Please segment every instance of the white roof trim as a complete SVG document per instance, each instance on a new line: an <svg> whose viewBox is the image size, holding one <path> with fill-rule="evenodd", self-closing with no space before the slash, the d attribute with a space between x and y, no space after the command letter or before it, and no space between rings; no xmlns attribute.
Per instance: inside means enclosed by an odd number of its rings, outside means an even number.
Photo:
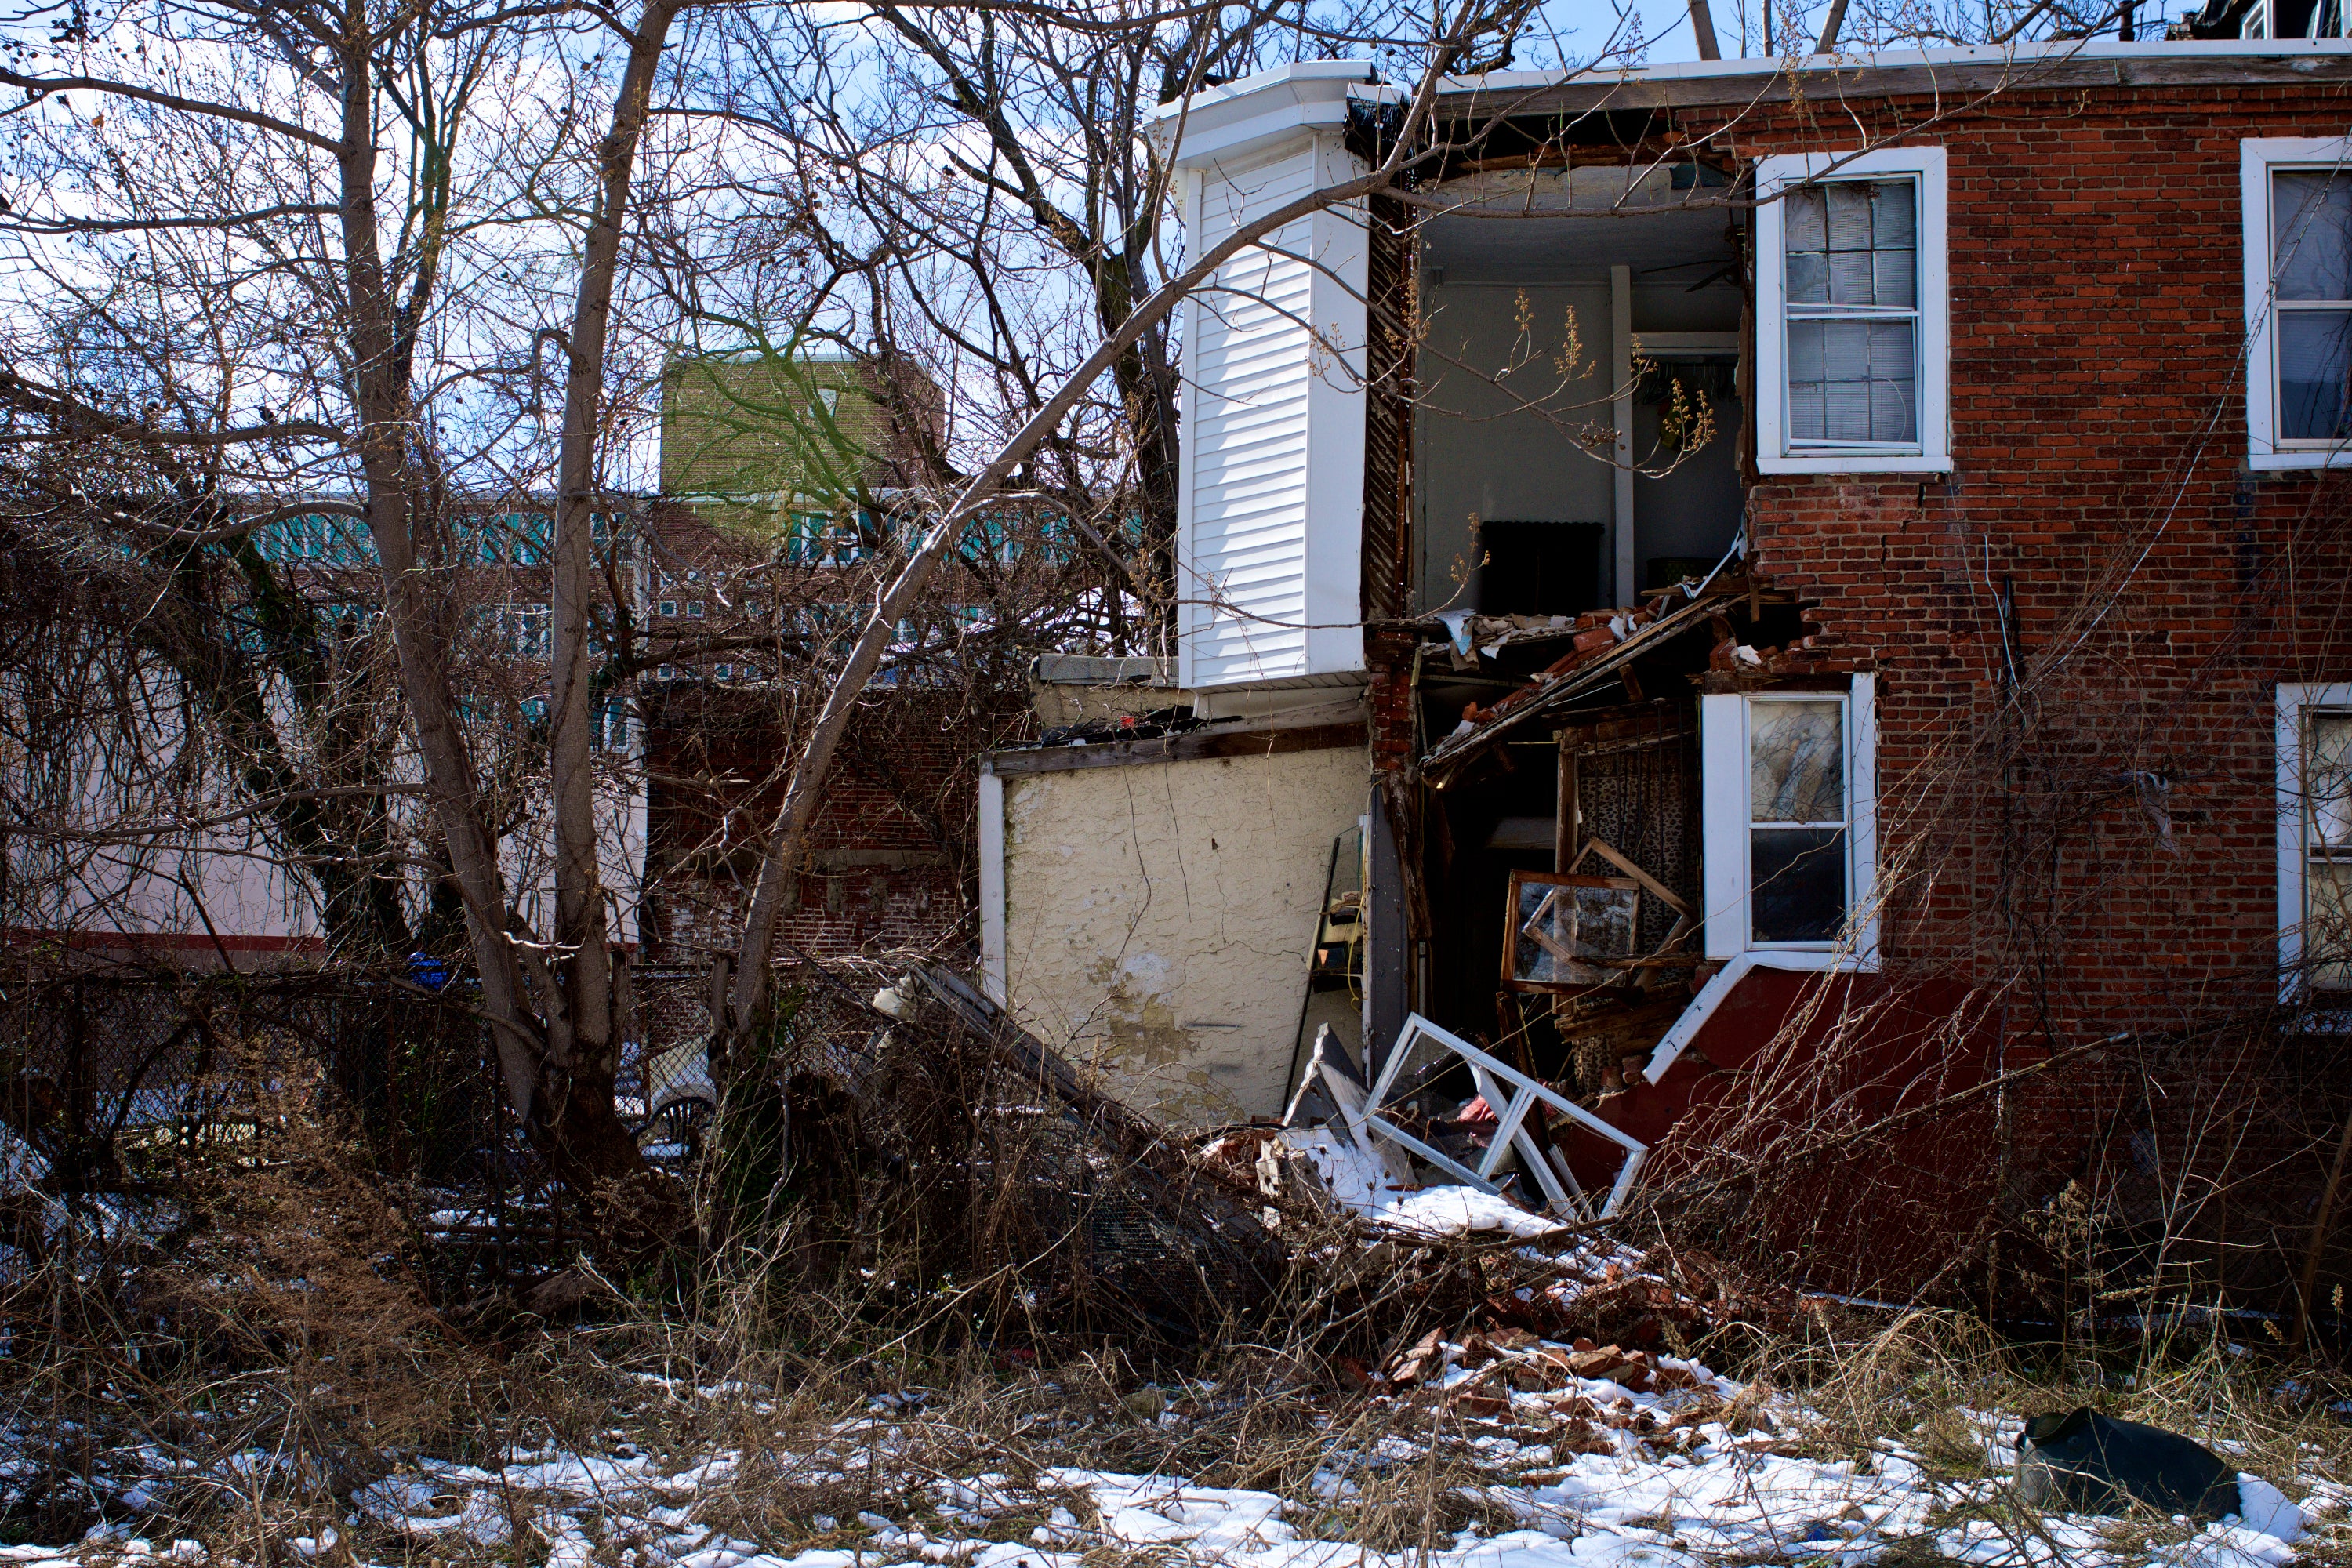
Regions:
<svg viewBox="0 0 2352 1568"><path fill-rule="evenodd" d="M1240 159L1316 130L1334 133L1345 125L1349 99L1387 101L1402 97L1396 89L1375 83L1373 65L1360 60L1320 60L1296 63L1200 91L1160 107L1153 112L1150 133L1164 148L1181 134L1171 161L1180 170Z"/></svg>
<svg viewBox="0 0 2352 1568"><path fill-rule="evenodd" d="M1595 68L1571 71L1519 71L1442 79L1439 90L1444 96L1525 91L1575 82L1697 80L1773 77L1793 70L1812 74L1864 68L2038 64L2069 60L2284 58L2352 55L2352 39L2130 41L2095 39L1925 49L1891 49L1872 53L1840 52L1788 59L1777 57L1683 61L1613 68Z"/></svg>

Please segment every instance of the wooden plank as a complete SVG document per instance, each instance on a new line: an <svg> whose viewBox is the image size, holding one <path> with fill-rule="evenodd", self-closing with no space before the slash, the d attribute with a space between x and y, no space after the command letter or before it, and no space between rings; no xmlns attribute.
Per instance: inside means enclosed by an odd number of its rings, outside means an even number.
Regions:
<svg viewBox="0 0 2352 1568"><path fill-rule="evenodd" d="M1594 837L1586 841L1583 853L1595 853L1618 868L1667 904L1684 921L1692 919L1692 911L1688 903L1628 858L1601 838Z"/></svg>
<svg viewBox="0 0 2352 1568"><path fill-rule="evenodd" d="M1368 730L1362 721L1346 723L1270 729L1217 728L1131 742L1111 742L998 752L985 755L983 763L1000 777L1217 758L1227 758L1367 746Z"/></svg>

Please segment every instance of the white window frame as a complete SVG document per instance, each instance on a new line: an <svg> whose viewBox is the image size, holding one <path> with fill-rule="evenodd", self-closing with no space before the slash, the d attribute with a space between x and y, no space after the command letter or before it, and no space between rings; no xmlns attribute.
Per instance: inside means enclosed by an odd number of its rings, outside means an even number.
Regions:
<svg viewBox="0 0 2352 1568"><path fill-rule="evenodd" d="M1860 153L1779 155L1761 159L1758 164L1755 236L1758 468L1766 473L1946 474L1951 468L1948 403L1949 273L1947 237L1947 158L1942 147L1917 145ZM1787 425L1785 203L1773 198L1802 182L1880 179L1897 176L1914 179L1918 195L1917 232L1918 280L1916 395L1919 442L1913 447L1790 447Z"/></svg>
<svg viewBox="0 0 2352 1568"><path fill-rule="evenodd" d="M2277 436L2276 306L2273 296L2273 174L2302 168L2352 174L2352 139L2338 138L2252 138L2242 140L2242 211L2245 289L2247 415L2250 467L2263 471L2352 467L2352 441L2305 441L2284 444Z"/></svg>
<svg viewBox="0 0 2352 1568"><path fill-rule="evenodd" d="M2307 853L2304 775L2305 716L2314 710L2352 711L2352 682L2279 684L2275 700L2277 822L2276 837L2281 1000L2291 1004L2300 999L2306 988L2304 972Z"/></svg>
<svg viewBox="0 0 2352 1568"><path fill-rule="evenodd" d="M1709 960L1728 960L1745 953L1784 956L1787 967L1876 969L1878 963L1879 920L1876 884L1874 675L1851 676L1848 687L1704 695L1700 700L1706 949ZM1843 702L1847 858L1848 920L1840 938L1823 942L1763 942L1751 939L1749 715L1753 703L1826 699Z"/></svg>

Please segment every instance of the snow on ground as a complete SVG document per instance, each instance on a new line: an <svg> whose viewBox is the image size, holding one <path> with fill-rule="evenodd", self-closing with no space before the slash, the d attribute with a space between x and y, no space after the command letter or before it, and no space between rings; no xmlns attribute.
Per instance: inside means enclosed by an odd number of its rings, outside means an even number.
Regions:
<svg viewBox="0 0 2352 1568"><path fill-rule="evenodd" d="M661 1459L607 1432L608 1452L509 1452L480 1466L422 1458L351 1493L339 1524L278 1542L272 1560L366 1568L426 1562L552 1568L1100 1568L1103 1552L1171 1568L1840 1568L1933 1557L1975 1568L2285 1568L2315 1529L2340 1553L2352 1489L2312 1475L2289 1478L2302 1507L2264 1479L2241 1476L2242 1515L2207 1525L2032 1515L2013 1497L2018 1415L1961 1410L1984 1462L1932 1468L1922 1454L1891 1438L1843 1454L1807 1442L1808 1413L1788 1398L1748 1390L1691 1361L1506 1331L1429 1337L1391 1361L1355 1426L1335 1425L1300 1498L1200 1485L1184 1477L1049 1467L1032 1474L944 1474L927 1467L946 1446L927 1390L889 1392L787 1451L710 1451ZM1604 1241L1528 1243L1551 1223L1462 1187L1382 1197L1370 1171L1361 1183L1374 1222L1406 1237L1496 1230L1561 1268L1563 1291L1629 1278L1642 1259ZM118 1522L77 1543L0 1548L0 1568L247 1568L199 1541L157 1538ZM1345 1539L1391 1495L1420 1517L1429 1440L1444 1434L1451 1515L1485 1521L1422 1551L1382 1553ZM744 1496L838 1485L918 1501L888 1513L783 1520L789 1539L738 1539ZM160 1505L188 1463L144 1449L109 1458L94 1494L133 1514ZM667 1404L732 1401L754 1414L773 1413L759 1388L635 1374ZM1138 1418L1180 1427L1217 1409L1213 1385L1197 1384ZM0 1428L0 1489L23 1483L25 1432ZM230 1478L267 1476L272 1458L254 1451L221 1467Z"/></svg>
<svg viewBox="0 0 2352 1568"><path fill-rule="evenodd" d="M1776 1563L1800 1568L1860 1568L1895 1550L1990 1568L2284 1568L2312 1521L2268 1481L2242 1477L2244 1516L2218 1524L2126 1532L2116 1520L2024 1517L2004 1504L2011 1483L2000 1466L2015 1421L1976 1415L1993 1470L1988 1479L1937 1480L1916 1455L1886 1441L1861 1459L1806 1457L1788 1436L1800 1412L1775 1405L1780 1431L1736 1435L1717 1420L1639 1436L1630 1426L1601 1431L1610 1451L1563 1456L1500 1427L1470 1444L1487 1482L1456 1494L1485 1504L1491 1531L1466 1530L1428 1552L1381 1553L1332 1538L1335 1508L1383 1469L1419 1459L1418 1444L1392 1435L1362 1452L1338 1437L1313 1488L1322 1502L1302 1505L1267 1492L1196 1486L1181 1478L1050 1468L1024 1482L996 1472L930 1479L918 1512L793 1521L818 1538L794 1542L735 1539L711 1521L741 1468L755 1458L796 1485L887 1472L925 1418L918 1408L877 1406L801 1454L714 1453L667 1470L646 1454L513 1453L492 1468L425 1460L353 1495L344 1530L284 1542L295 1559L368 1565L359 1542L373 1539L377 1561L499 1561L566 1568L1081 1568L1102 1548L1222 1568L1687 1568ZM148 1541L115 1525L74 1546L0 1549L0 1565L230 1564L194 1541ZM1697 1387L1634 1395L1605 1379L1580 1379L1570 1396L1660 1415L1712 1408L1739 1388L1689 1363L1664 1363L1689 1372ZM2340 1517L2347 1489L2305 1477L2313 1509ZM1537 1415L1563 1397L1557 1390L1511 1396L1515 1418ZM1436 1384L1458 1385L1475 1373L1456 1367Z"/></svg>

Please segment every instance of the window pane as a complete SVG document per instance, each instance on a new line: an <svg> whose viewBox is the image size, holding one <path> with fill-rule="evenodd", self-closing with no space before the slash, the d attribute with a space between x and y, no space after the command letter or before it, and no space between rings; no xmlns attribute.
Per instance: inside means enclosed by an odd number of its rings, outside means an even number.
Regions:
<svg viewBox="0 0 2352 1568"><path fill-rule="evenodd" d="M1917 440L1916 408L1916 323L1909 321L1814 321L1789 322L1790 436L1799 440L1906 443ZM1819 430L1807 429L1805 416L1813 405L1824 410Z"/></svg>
<svg viewBox="0 0 2352 1568"><path fill-rule="evenodd" d="M1751 937L1759 942L1836 941L1845 916L1845 831L1842 829L1759 829L1751 832Z"/></svg>
<svg viewBox="0 0 2352 1568"><path fill-rule="evenodd" d="M1842 730L1843 704L1835 700L1814 701L1755 700L1748 703L1751 763L1750 820L1760 823L1790 822L1836 823L1844 821Z"/></svg>
<svg viewBox="0 0 2352 1568"><path fill-rule="evenodd" d="M1871 188L1865 184L1848 182L1831 184L1826 188L1829 248L1833 252L1867 251L1873 247Z"/></svg>
<svg viewBox="0 0 2352 1568"><path fill-rule="evenodd" d="M1832 252L1829 258L1829 287L1831 302L1840 304L1867 305L1874 302L1874 254L1868 250Z"/></svg>
<svg viewBox="0 0 2352 1568"><path fill-rule="evenodd" d="M2308 752L2305 771L2305 798L2308 804L2309 842L2315 849L2324 847L2346 851L2347 861L2352 861L2352 714L2313 714L2306 721Z"/></svg>
<svg viewBox="0 0 2352 1568"><path fill-rule="evenodd" d="M2322 172L2282 173L2273 175L2273 264L2278 298L2284 300L2352 300L2352 176Z"/></svg>
<svg viewBox="0 0 2352 1568"><path fill-rule="evenodd" d="M1785 221L1786 296L1793 303L1909 307L1916 305L1916 183L1900 180L1884 182L1845 181L1788 195Z"/></svg>
<svg viewBox="0 0 2352 1568"><path fill-rule="evenodd" d="M1911 307L1916 305L1916 252L1910 249L1881 248L1874 253L1874 300L1880 305Z"/></svg>
<svg viewBox="0 0 2352 1568"><path fill-rule="evenodd" d="M1828 300L1828 259L1824 252L1790 252L1788 258L1786 286L1789 300L1800 303L1822 303Z"/></svg>
<svg viewBox="0 0 2352 1568"><path fill-rule="evenodd" d="M2294 310L2278 312L2279 435L2282 439L2339 439L2352 433L2352 418L2347 418L2347 401L2352 401L2352 311Z"/></svg>
<svg viewBox="0 0 2352 1568"><path fill-rule="evenodd" d="M1827 439L1827 421L1822 384L1817 382L1792 385L1790 395L1789 420L1790 438L1797 441L1822 441Z"/></svg>
<svg viewBox="0 0 2352 1568"><path fill-rule="evenodd" d="M2352 862L2314 862L2307 870L2304 946L2310 984L2320 990L2352 991Z"/></svg>
<svg viewBox="0 0 2352 1568"><path fill-rule="evenodd" d="M1825 192L1818 187L1792 192L1786 199L1787 247L1791 254L1801 251L1822 252L1828 248L1825 215L1826 205Z"/></svg>
<svg viewBox="0 0 2352 1568"><path fill-rule="evenodd" d="M1877 183L1872 187L1874 214L1874 247L1880 248L1915 248L1916 241L1916 184L1909 180Z"/></svg>
<svg viewBox="0 0 2352 1568"><path fill-rule="evenodd" d="M1880 442L1907 442L1916 438L1916 421L1914 407L1914 327L1908 322L1874 322L1869 331L1870 440Z"/></svg>

